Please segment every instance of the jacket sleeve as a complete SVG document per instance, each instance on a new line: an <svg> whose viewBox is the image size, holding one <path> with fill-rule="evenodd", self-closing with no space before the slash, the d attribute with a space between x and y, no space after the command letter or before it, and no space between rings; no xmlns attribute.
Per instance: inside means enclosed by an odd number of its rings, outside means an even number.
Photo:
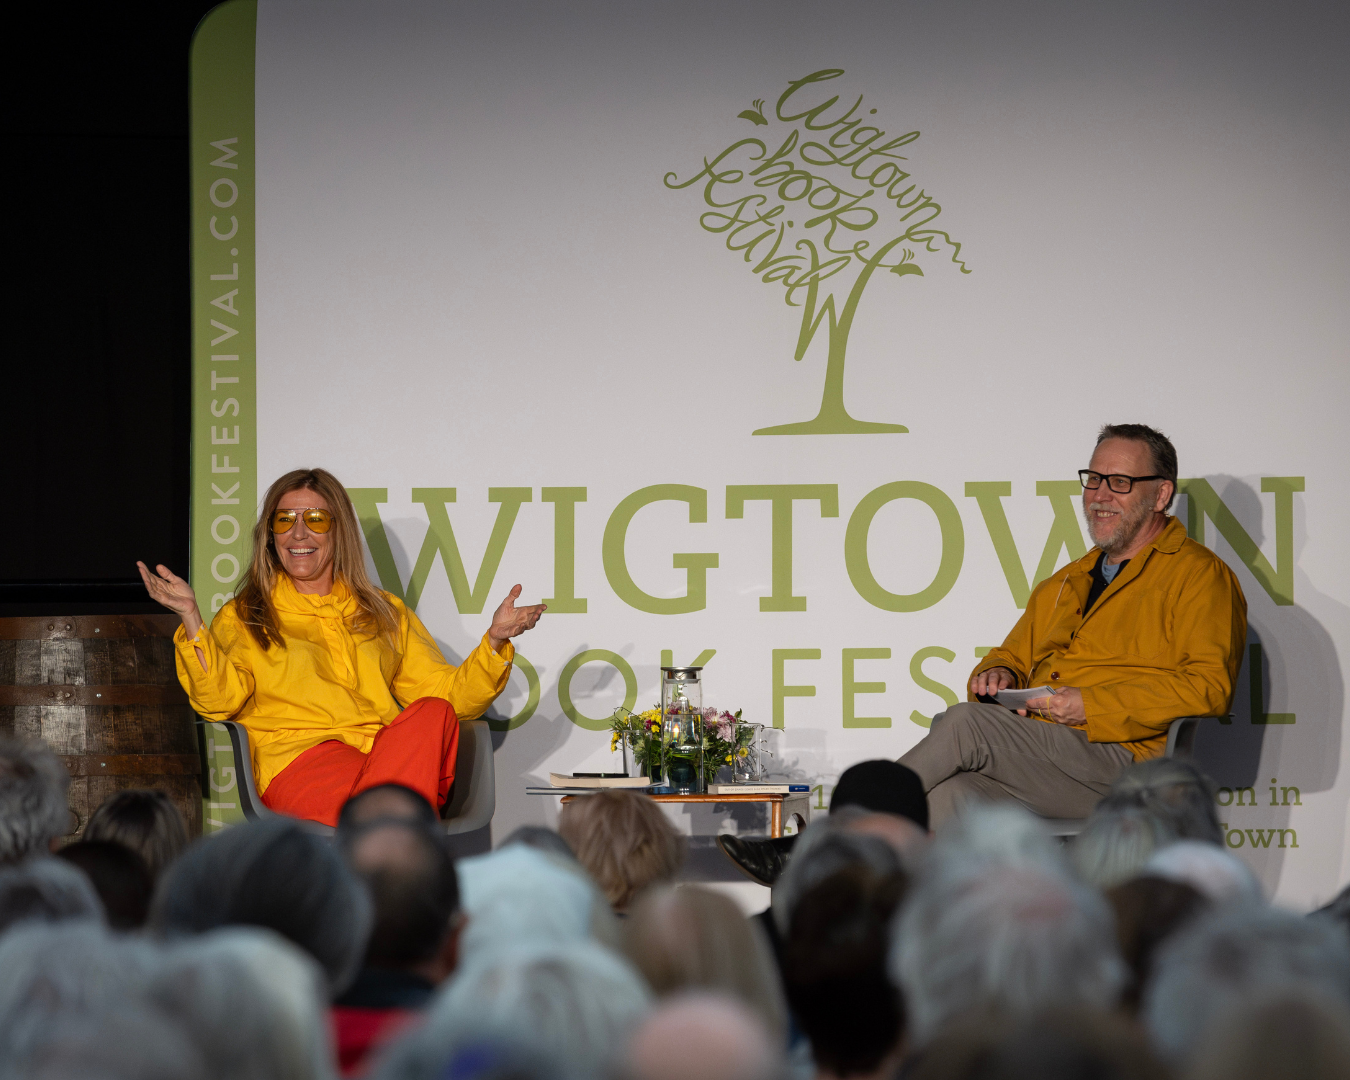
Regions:
<svg viewBox="0 0 1350 1080"><path fill-rule="evenodd" d="M1153 738L1165 731L1172 720L1183 716L1223 716L1231 706L1246 635L1246 600L1232 571L1215 558L1188 577L1173 602L1173 643L1168 666L1120 670L1119 676L1082 689L1090 742L1127 742Z"/></svg>
<svg viewBox="0 0 1350 1080"><path fill-rule="evenodd" d="M420 698L435 697L447 700L461 721L480 717L507 686L515 650L508 640L497 653L491 649L486 633L478 645L458 667L448 663L428 631L414 613L401 607L403 656L390 686L395 697L403 707Z"/></svg>
<svg viewBox="0 0 1350 1080"><path fill-rule="evenodd" d="M254 693L255 681L247 661L249 643L239 640L241 627L233 617L232 609L226 607L216 616L214 628L203 625L194 638L188 638L184 627L180 625L174 635L176 669L180 683L188 694L193 710L206 719L216 721L229 720L240 712ZM207 662L204 669L197 653L199 648Z"/></svg>
<svg viewBox="0 0 1350 1080"><path fill-rule="evenodd" d="M1024 689L1030 685L1030 678L1037 665L1036 651L1038 647L1034 628L1038 620L1044 622L1057 605L1048 598L1052 589L1056 598L1063 592L1063 581L1071 567L1066 567L1039 585L1033 591L1026 608L1000 647L991 650L973 669L967 683L967 700L974 701L975 697L969 690L970 681L981 672L997 667L1006 668L1015 674L1015 688Z"/></svg>

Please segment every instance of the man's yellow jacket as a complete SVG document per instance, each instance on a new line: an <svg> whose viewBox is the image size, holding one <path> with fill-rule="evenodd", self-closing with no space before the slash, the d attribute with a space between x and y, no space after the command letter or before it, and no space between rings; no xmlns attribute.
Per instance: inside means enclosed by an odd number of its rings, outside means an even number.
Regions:
<svg viewBox="0 0 1350 1080"><path fill-rule="evenodd" d="M1188 538L1182 524L1174 517L1152 543L1128 561L1085 616L1083 610L1092 582L1092 570L1101 551L1096 547L1040 584L1005 642L982 659L971 675L999 666L1014 672L1020 689L1043 685L1079 688L1084 700L1086 724L1078 726L1092 742L1122 742L1139 761L1162 755L1169 721L1182 716L1224 716L1231 706L1246 634L1246 600L1232 570L1210 550Z"/></svg>

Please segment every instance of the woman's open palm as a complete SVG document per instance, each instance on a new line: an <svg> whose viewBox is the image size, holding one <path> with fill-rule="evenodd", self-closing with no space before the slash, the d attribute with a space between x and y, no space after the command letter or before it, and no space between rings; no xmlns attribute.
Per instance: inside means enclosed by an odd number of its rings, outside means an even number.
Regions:
<svg viewBox="0 0 1350 1080"><path fill-rule="evenodd" d="M165 607L181 616L187 617L198 610L195 594L189 583L161 564L156 566L156 573L152 574L144 563L138 561L137 565L150 597Z"/></svg>

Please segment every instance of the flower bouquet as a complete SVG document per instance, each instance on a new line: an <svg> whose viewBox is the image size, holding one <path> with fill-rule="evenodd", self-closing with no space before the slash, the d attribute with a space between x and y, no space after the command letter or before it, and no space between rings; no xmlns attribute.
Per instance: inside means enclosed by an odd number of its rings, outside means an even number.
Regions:
<svg viewBox="0 0 1350 1080"><path fill-rule="evenodd" d="M702 764L705 784L714 783L720 770L725 767L732 771L732 782L749 782L759 778L763 768L759 756L765 752L759 744L764 725L741 721L742 711L731 712L709 707L702 710ZM611 752L624 751L624 773L646 776L657 782L664 782L662 766L662 715L658 706L638 713L619 707L611 717Z"/></svg>

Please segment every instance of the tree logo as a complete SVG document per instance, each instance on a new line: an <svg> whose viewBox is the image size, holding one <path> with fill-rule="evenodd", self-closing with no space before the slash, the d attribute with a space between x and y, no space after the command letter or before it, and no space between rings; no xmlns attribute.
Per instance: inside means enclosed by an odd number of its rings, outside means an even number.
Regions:
<svg viewBox="0 0 1350 1080"><path fill-rule="evenodd" d="M768 128L763 137L740 138L711 159L704 158L702 170L682 182L674 171L666 174L663 183L672 190L686 189L702 181L705 210L698 221L705 231L724 236L727 250L737 252L763 282L782 287L787 305L804 308L794 359L801 362L823 323L828 333L826 374L820 410L813 420L758 429L753 435L905 433L905 426L855 420L845 409L843 389L847 342L862 295L879 269L901 278L924 275L916 253L951 251L951 260L963 274L970 272L959 256L961 245L931 225L943 209L918 184L910 182L907 157L898 151L919 139L918 130L891 137L862 118L862 95L836 119L826 116L839 104L838 94L813 105L824 94L819 86L843 75L843 69L823 69L789 83L770 115L759 98L737 117ZM875 229L889 238L875 246L861 235ZM847 286L841 309L835 301ZM834 279L823 293L820 285Z"/></svg>

